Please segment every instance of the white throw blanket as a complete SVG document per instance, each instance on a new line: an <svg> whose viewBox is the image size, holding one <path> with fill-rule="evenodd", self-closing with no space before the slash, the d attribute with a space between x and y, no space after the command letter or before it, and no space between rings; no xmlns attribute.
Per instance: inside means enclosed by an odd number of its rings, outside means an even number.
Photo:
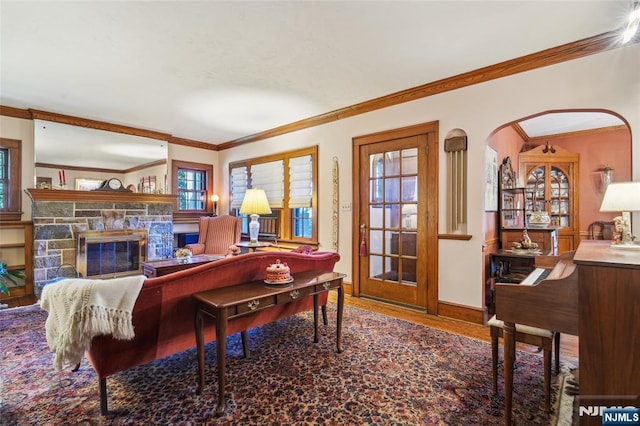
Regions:
<svg viewBox="0 0 640 426"><path fill-rule="evenodd" d="M115 339L130 340L135 336L132 321L132 311L145 279L143 275L110 279L66 279L44 286L40 306L49 313L45 324L47 341L50 349L55 355L53 364L55 369L59 370L68 365L74 366L79 363L85 351L89 349L93 337L104 334L111 334Z"/></svg>

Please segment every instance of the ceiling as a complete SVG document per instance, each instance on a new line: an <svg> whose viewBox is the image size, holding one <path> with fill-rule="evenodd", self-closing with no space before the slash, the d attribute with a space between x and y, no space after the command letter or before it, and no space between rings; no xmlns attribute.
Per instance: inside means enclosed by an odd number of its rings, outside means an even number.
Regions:
<svg viewBox="0 0 640 426"><path fill-rule="evenodd" d="M630 9L630 1L238 1L0 1L0 105L52 112L166 133L182 138L218 144L486 66L617 29ZM530 124L537 134L546 131L540 121Z"/></svg>

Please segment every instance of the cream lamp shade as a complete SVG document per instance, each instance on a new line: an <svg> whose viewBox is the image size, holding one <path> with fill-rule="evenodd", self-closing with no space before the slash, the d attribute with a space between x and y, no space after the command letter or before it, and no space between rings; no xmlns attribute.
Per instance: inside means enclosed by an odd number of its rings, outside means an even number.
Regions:
<svg viewBox="0 0 640 426"><path fill-rule="evenodd" d="M622 233L620 245L633 245L633 237L631 231L630 211L640 211L640 182L617 182L608 185L600 208L602 212L622 212Z"/></svg>
<svg viewBox="0 0 640 426"><path fill-rule="evenodd" d="M251 219L249 227L250 242L257 244L260 225L258 221L259 215L264 214L268 214L272 213L265 191L261 189L247 189L239 212L242 214L250 215Z"/></svg>

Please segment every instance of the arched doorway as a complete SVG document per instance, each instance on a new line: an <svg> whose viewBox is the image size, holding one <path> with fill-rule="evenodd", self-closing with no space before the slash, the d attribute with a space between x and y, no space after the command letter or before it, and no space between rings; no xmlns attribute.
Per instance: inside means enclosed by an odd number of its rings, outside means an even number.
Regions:
<svg viewBox="0 0 640 426"><path fill-rule="evenodd" d="M632 174L632 145L630 128L626 120L612 110L552 110L514 120L499 127L487 138L486 144L498 153L498 164L509 156L521 185L525 184L535 167L530 170L520 170L520 158L522 154L543 146L556 147L577 154L579 158L574 197L579 208L577 213L576 246L581 239L592 238L590 226L595 221L610 221L616 214L599 211L605 188L603 178L605 169L612 169L613 181L630 181ZM485 300L487 307L491 306L493 297L489 284L491 274L489 254L501 248L501 231L498 211L485 212L484 225L485 255Z"/></svg>

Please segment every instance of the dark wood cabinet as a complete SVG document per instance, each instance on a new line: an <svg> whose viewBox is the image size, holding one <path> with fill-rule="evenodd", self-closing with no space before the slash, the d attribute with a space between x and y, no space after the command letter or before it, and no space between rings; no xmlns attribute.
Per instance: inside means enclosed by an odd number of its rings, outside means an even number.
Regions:
<svg viewBox="0 0 640 426"><path fill-rule="evenodd" d="M638 346L640 342L640 310L638 306L640 299L640 250L611 249L609 241L581 241L573 260L577 266L579 279L579 368L580 394L579 403L581 407L640 407L640 357L638 353ZM580 417L580 425L602 425L601 416L584 416Z"/></svg>

